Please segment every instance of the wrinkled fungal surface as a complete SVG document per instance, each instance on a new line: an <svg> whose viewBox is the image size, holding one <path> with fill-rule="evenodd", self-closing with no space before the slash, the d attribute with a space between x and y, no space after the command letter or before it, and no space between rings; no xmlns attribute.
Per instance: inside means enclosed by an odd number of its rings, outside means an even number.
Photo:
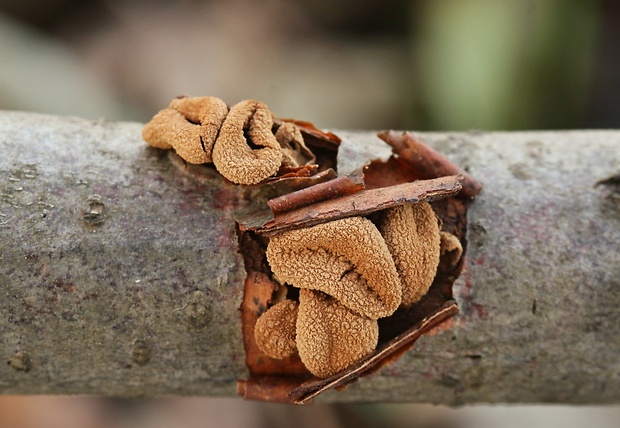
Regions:
<svg viewBox="0 0 620 428"><path fill-rule="evenodd" d="M401 281L402 293L402 306L408 306L418 301L429 289L435 276L440 256L440 239L438 219L429 203L422 203L401 205L384 211L378 226L392 256Z"/></svg>
<svg viewBox="0 0 620 428"><path fill-rule="evenodd" d="M385 242L378 230L370 220L362 217L351 217L309 227L285 232L271 238L267 250L267 257L272 270L279 280L300 288L320 290L336 298L345 306L359 314L375 320L392 314L401 303L401 287L396 268Z"/></svg>
<svg viewBox="0 0 620 428"><path fill-rule="evenodd" d="M179 112L191 122L200 125L200 148L205 154L205 160L201 162L189 162L192 163L208 163L212 162L212 152L221 127L229 111L228 106L221 99L214 97L184 97L172 100L169 107Z"/></svg>
<svg viewBox="0 0 620 428"><path fill-rule="evenodd" d="M298 314L298 302L291 300L284 300L271 307L265 312L260 317L257 321L254 331L255 340L259 348L269 357L280 359L291 355L297 351L295 332Z"/></svg>
<svg viewBox="0 0 620 428"><path fill-rule="evenodd" d="M318 170L317 159L314 153L306 146L302 132L297 124L291 121L278 121L275 125L273 115L264 103L254 100L241 101L230 109L221 99L214 97L182 97L172 100L168 107L157 113L143 129L143 138L151 146L162 149L174 149L177 154L188 163L197 164L213 163L220 174L232 183L250 185L257 184L277 176L285 179L287 174L299 174L304 177L314 174ZM312 138L325 142L331 147L337 147L340 141L334 134L321 133L310 124L303 123L305 133Z"/></svg>
<svg viewBox="0 0 620 428"><path fill-rule="evenodd" d="M301 289L299 297L299 312L297 320L297 345L302 362L317 377L325 378L335 374L361 359L376 348L378 337L378 326L377 321L360 315L352 311L332 297L321 292L307 289Z"/></svg>
<svg viewBox="0 0 620 428"><path fill-rule="evenodd" d="M154 147L164 149L168 149L173 148L179 156L190 163L202 163L209 162L211 158L210 153L206 153L202 148L201 141L201 129L200 125L190 122L180 113L173 109L164 109L155 115L151 121L145 125L142 133L144 140Z"/></svg>
<svg viewBox="0 0 620 428"><path fill-rule="evenodd" d="M220 136L217 140L213 152L213 161L218 171L225 177L231 181L240 184L256 184L277 173L282 161L282 152L279 144L272 132L273 118L271 113L265 104L254 100L245 100L232 107L220 130ZM251 147L246 135L251 140L251 144L256 148Z"/></svg>

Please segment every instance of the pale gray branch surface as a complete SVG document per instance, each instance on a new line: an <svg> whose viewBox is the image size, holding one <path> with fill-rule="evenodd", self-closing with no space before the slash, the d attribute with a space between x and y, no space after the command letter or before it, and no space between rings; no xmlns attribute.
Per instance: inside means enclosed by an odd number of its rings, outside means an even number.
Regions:
<svg viewBox="0 0 620 428"><path fill-rule="evenodd" d="M223 185L215 172L199 180L173 163L167 153L147 148L141 139L141 124L104 122L2 111L0 117L0 393L76 393L136 396L171 394L235 395L236 379L245 377L244 355L238 311L245 272L239 253L232 214L239 192ZM438 403L505 402L620 403L620 182L598 185L599 181L620 174L620 130L557 132L425 134L425 139L484 183L486 188L470 209L469 245L465 270L454 289L461 311L453 328L421 339L400 361L338 393L328 393L320 400L434 402ZM343 173L373 157L389 155L389 149L371 133L345 132L339 167Z"/></svg>

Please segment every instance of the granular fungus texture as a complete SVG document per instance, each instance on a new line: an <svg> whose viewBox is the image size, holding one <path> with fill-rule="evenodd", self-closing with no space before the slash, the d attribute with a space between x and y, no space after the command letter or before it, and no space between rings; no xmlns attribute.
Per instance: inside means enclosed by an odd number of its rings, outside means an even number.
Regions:
<svg viewBox="0 0 620 428"><path fill-rule="evenodd" d="M228 108L222 100L214 97L202 97L188 98L173 99L168 108L159 112L143 129L143 138L151 145L158 148L166 149L173 148L179 156L189 163L198 164L209 163L212 159L212 150L219 130L228 112Z"/></svg>
<svg viewBox="0 0 620 428"><path fill-rule="evenodd" d="M378 226L392 256L401 281L402 289L402 306L408 306L418 301L428 291L435 277L440 257L440 237L438 220L431 206L426 202L403 205L385 210Z"/></svg>
<svg viewBox="0 0 620 428"><path fill-rule="evenodd" d="M219 131L228 113L228 106L221 99L214 97L185 97L174 99L168 107L178 111L192 123L200 124L201 148L206 155L204 163L208 163L212 162L212 154L214 145L219 134Z"/></svg>
<svg viewBox="0 0 620 428"><path fill-rule="evenodd" d="M297 321L297 346L301 360L309 371L316 376L323 378L333 375L355 363L374 350L378 341L378 325L377 321L360 315L352 311L332 297L321 292L307 289L301 289L299 299L299 311Z"/></svg>
<svg viewBox="0 0 620 428"><path fill-rule="evenodd" d="M284 232L271 238L267 250L267 257L272 270L278 279L296 287L323 291L337 299L345 306L360 315L373 319L389 316L397 309L401 302L401 287L397 271L387 246L378 230L370 220L362 217L350 217L310 227Z"/></svg>
<svg viewBox="0 0 620 428"><path fill-rule="evenodd" d="M145 125L142 134L145 141L152 146L157 148L166 149L172 148L185 160L190 163L204 163L210 160L210 154L206 153L202 148L201 142L200 125L194 124L189 121L180 113L173 109L164 109L155 115L150 122Z"/></svg>
<svg viewBox="0 0 620 428"><path fill-rule="evenodd" d="M283 300L270 308L259 317L255 326L254 333L255 341L263 353L272 358L280 359L292 355L297 349L295 336L298 313L298 303L292 300Z"/></svg>
<svg viewBox="0 0 620 428"><path fill-rule="evenodd" d="M265 104L254 100L245 100L232 107L220 129L220 133L213 150L213 161L219 173L232 182L247 185L256 184L277 173L282 161L282 152L280 146L272 132L273 118L271 113Z"/></svg>

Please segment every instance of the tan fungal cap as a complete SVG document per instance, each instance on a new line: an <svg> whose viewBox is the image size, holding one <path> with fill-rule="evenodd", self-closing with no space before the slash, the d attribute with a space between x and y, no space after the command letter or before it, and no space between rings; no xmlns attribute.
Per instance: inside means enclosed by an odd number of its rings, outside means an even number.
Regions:
<svg viewBox="0 0 620 428"><path fill-rule="evenodd" d="M462 245L458 238L454 235L448 232L442 231L440 233L440 246L441 260L448 264L448 266L453 266L457 264L461 257L463 253Z"/></svg>
<svg viewBox="0 0 620 428"><path fill-rule="evenodd" d="M174 148L177 154L189 163L204 163L209 161L210 155L203 150L201 144L200 125L194 124L188 121L182 114L175 110L171 109L164 109L154 116L152 120L144 126L142 134L145 141L153 147L165 149Z"/></svg>
<svg viewBox="0 0 620 428"><path fill-rule="evenodd" d="M267 257L272 270L279 279L297 287L323 291L339 300L343 305L359 314L375 319L391 315L401 303L401 287L396 268L388 249L380 233L370 220L362 217L350 217L302 229L284 232L271 238L267 250Z"/></svg>
<svg viewBox="0 0 620 428"><path fill-rule="evenodd" d="M316 162L316 158L312 152L307 147L304 142L304 139L298 126L291 122L283 122L277 130L275 134L276 139L280 145L283 153L282 166L293 167L308 165Z"/></svg>
<svg viewBox="0 0 620 428"><path fill-rule="evenodd" d="M255 340L259 348L269 357L279 359L284 358L291 355L297 351L295 335L296 331L296 324L298 313L298 303L291 300L283 300L270 308L259 317L255 326L254 333Z"/></svg>
<svg viewBox="0 0 620 428"><path fill-rule="evenodd" d="M438 220L430 204L425 202L415 204L399 206L385 210L378 226L392 256L402 283L402 305L407 306L417 302L429 289L434 279L439 262L440 250L440 238Z"/></svg>
<svg viewBox="0 0 620 428"><path fill-rule="evenodd" d="M167 109L161 111L143 128L143 138L151 145L158 148L166 149L173 148L179 156L189 163L198 164L211 162L213 146L219 129L228 111L226 104L220 99L213 97L197 97L195 98L181 98L173 100Z"/></svg>
<svg viewBox="0 0 620 428"><path fill-rule="evenodd" d="M357 314L348 309L333 298L321 292L305 289L301 289L300 295L299 311L297 321L297 347L302 361L308 370L316 376L323 378L331 376L360 360L375 349L378 341L378 322Z"/></svg>
<svg viewBox="0 0 620 428"><path fill-rule="evenodd" d="M213 161L218 171L230 181L240 184L256 184L276 173L281 165L282 155L280 146L272 132L273 118L266 105L258 101L252 100L245 100L232 107L221 128L213 150ZM256 148L252 148L250 144Z"/></svg>
<svg viewBox="0 0 620 428"><path fill-rule="evenodd" d="M228 113L228 107L221 99L214 97L186 97L174 99L168 107L178 111L191 122L200 124L201 148L207 155L208 160L202 163L212 162L212 153L214 145L220 129Z"/></svg>

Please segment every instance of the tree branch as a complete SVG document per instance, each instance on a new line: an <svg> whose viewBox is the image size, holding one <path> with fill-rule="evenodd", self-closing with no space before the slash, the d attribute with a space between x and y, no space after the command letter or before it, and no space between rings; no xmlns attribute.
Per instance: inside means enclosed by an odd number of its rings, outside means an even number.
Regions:
<svg viewBox="0 0 620 428"><path fill-rule="evenodd" d="M183 167L173 155L147 147L140 138L141 124L101 122L3 111L0 115L0 350L0 393L81 393L126 396L149 396L166 394L235 395L237 379L246 377L239 313L245 274L232 216L253 191L224 184L215 171ZM402 359L340 393L328 392L319 401L409 401L454 404L470 402L531 402L608 403L620 401L620 250L620 179L620 131L422 134L422 138L485 184L484 191L470 207L468 245L464 272L456 283L454 293L461 310L452 328L420 339ZM372 133L344 132L338 168L345 175L370 158L389 156L390 149Z"/></svg>

